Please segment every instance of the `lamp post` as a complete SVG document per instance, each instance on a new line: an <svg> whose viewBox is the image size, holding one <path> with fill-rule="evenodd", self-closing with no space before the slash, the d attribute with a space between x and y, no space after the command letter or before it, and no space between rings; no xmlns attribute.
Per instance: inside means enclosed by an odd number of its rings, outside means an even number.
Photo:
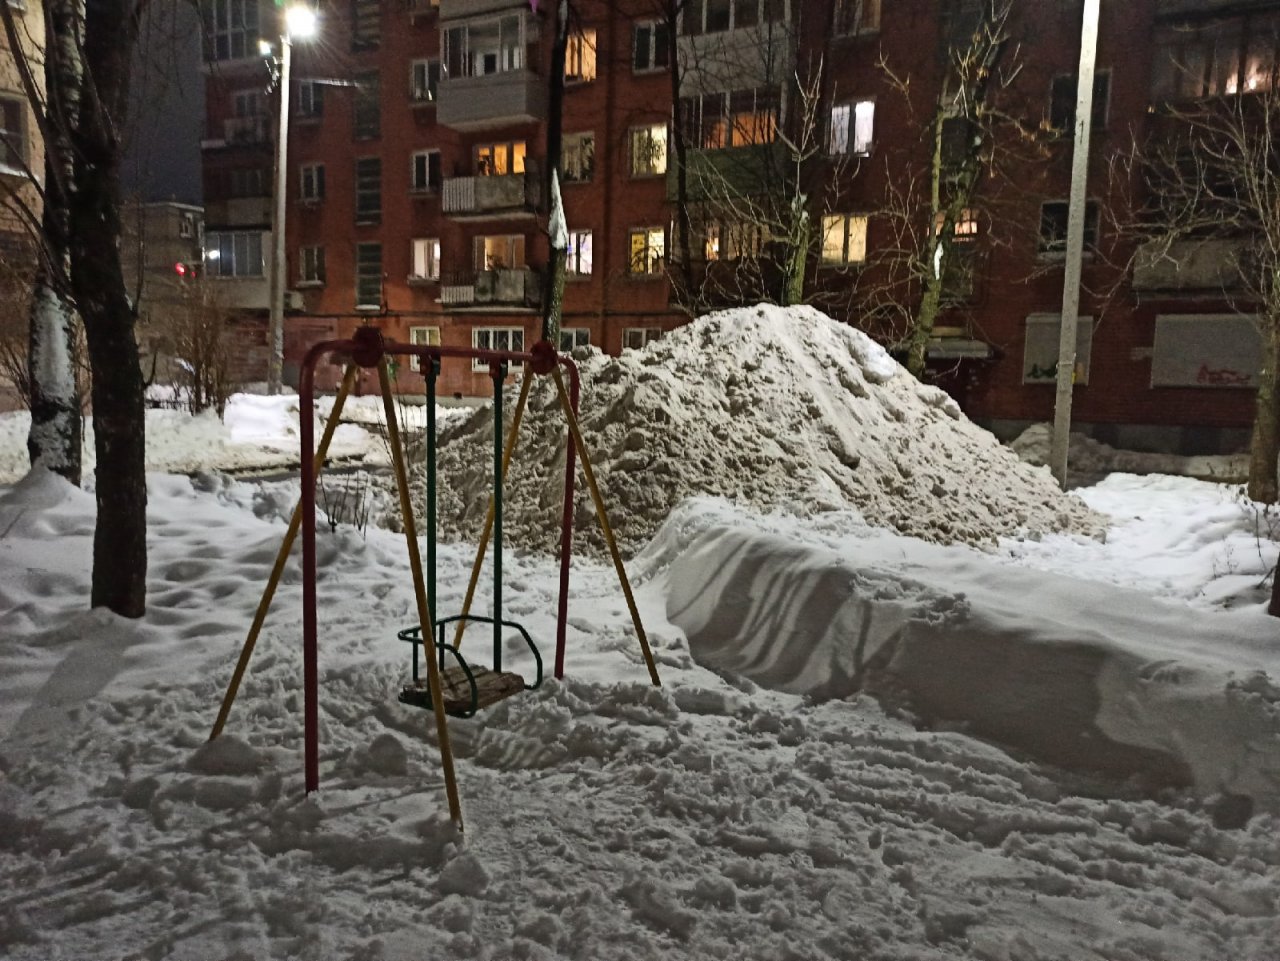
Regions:
<svg viewBox="0 0 1280 961"><path fill-rule="evenodd" d="M293 39L311 37L316 31L316 15L312 8L304 4L296 4L287 8L284 14L284 30L280 37L279 95L278 127L276 140L272 222L273 246L269 284L269 323L268 328L269 352L267 386L269 395L279 394L282 386L283 362L283 323L286 282L285 234L286 216L287 148L289 113L291 53Z"/></svg>

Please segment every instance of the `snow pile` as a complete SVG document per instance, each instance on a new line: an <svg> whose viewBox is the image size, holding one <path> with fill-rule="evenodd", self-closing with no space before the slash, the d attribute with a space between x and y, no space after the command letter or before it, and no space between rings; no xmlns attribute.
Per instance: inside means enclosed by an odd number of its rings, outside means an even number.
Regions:
<svg viewBox="0 0 1280 961"><path fill-rule="evenodd" d="M1248 454L1188 456L1117 449L1079 433L1072 433L1069 438L1068 470L1073 480L1095 481L1112 472L1121 472L1141 475L1157 473L1186 476L1206 480L1242 482L1247 476ZM1042 423L1033 425L1008 444L1024 461L1037 466L1049 465L1052 440L1052 424Z"/></svg>
<svg viewBox="0 0 1280 961"><path fill-rule="evenodd" d="M582 427L611 519L625 552L635 552L652 536L677 503L692 495L715 494L760 510L783 509L803 514L853 507L869 522L939 543L991 544L1002 535L1064 531L1096 536L1105 523L1079 500L1059 491L1046 471L1026 465L988 433L969 422L945 392L918 383L868 337L808 307L759 306L708 315L639 350L614 359L590 350L579 355L583 380ZM533 389L506 491L506 536L520 546L551 551L557 542L566 433L551 379L540 377ZM492 484L493 415L484 410L441 437L439 460L442 531L447 536L474 538L485 515ZM599 548L591 500L580 495L575 522L581 538ZM509 428L515 391L511 390L504 425Z"/></svg>

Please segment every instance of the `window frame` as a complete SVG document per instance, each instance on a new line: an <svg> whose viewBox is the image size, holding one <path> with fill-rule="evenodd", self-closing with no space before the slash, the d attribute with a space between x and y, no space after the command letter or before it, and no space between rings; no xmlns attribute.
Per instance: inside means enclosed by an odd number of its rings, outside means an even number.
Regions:
<svg viewBox="0 0 1280 961"><path fill-rule="evenodd" d="M516 352L524 352L525 331L523 327L495 325L476 326L471 329L471 340L472 350L506 350ZM478 358L472 358L471 368L473 372L489 372L489 362ZM523 369L523 361L513 360L509 362L509 373ZM497 346L492 343L498 334L506 336L508 346ZM518 334L519 343L516 347L511 345L514 334ZM485 339L490 340L489 344L479 343Z"/></svg>
<svg viewBox="0 0 1280 961"><path fill-rule="evenodd" d="M668 166L669 128L665 121L631 126L628 133L628 151L629 159L628 168L632 179L646 179L666 176ZM651 156L650 162L642 169L638 169L638 161L642 159L641 151ZM654 137L660 131L662 136Z"/></svg>
<svg viewBox="0 0 1280 961"><path fill-rule="evenodd" d="M324 245L303 245L298 248L298 274L297 287L315 287L324 286L326 282L326 273Z"/></svg>
<svg viewBox="0 0 1280 961"><path fill-rule="evenodd" d="M1075 111L1078 87L1077 72L1057 73L1051 78L1047 118L1048 126L1061 139L1074 139ZM1112 70L1108 67L1095 71L1091 123L1091 131L1104 131L1108 128ZM1070 95L1065 101L1059 97L1057 87L1061 81L1070 81ZM1064 105L1067 114L1058 118L1059 105Z"/></svg>
<svg viewBox="0 0 1280 961"><path fill-rule="evenodd" d="M356 158L353 182L355 194L355 224L360 225L372 225L381 223L382 207L381 203L382 191L382 168L380 155ZM376 209L369 207L362 208L362 197L367 198L372 196L376 202ZM376 175L368 168L369 164L376 164ZM366 172L361 172L361 165L366 165ZM372 179L376 177L376 182Z"/></svg>
<svg viewBox="0 0 1280 961"><path fill-rule="evenodd" d="M383 245L379 240L355 243L353 296L355 301L355 311L379 311L383 308L384 284L382 249ZM364 286L376 280L377 289L377 303L370 303L363 295L371 288ZM375 263L365 258L366 253L376 249L377 257ZM376 267L376 275L368 272L369 267Z"/></svg>
<svg viewBox="0 0 1280 961"><path fill-rule="evenodd" d="M410 193L421 195L438 193L442 188L442 173L441 150L433 148L414 151L410 157ZM421 182L419 177L420 165L422 175ZM435 163L431 163L434 157Z"/></svg>
<svg viewBox="0 0 1280 961"><path fill-rule="evenodd" d="M298 89L295 118L299 120L320 120L324 114L323 84L315 80L303 79L298 82Z"/></svg>
<svg viewBox="0 0 1280 961"><path fill-rule="evenodd" d="M833 35L839 37L853 37L877 33L881 31L882 4L881 0L836 0L833 6L833 20L832 27Z"/></svg>
<svg viewBox="0 0 1280 961"><path fill-rule="evenodd" d="M631 65L633 74L651 74L669 70L670 63L669 50L669 39L665 37L669 27L665 21L654 19L635 21L632 26L632 52ZM640 63L641 33L647 34L644 40L646 55L644 65ZM664 37L660 46L659 36ZM661 62L659 62L659 51L661 51Z"/></svg>
<svg viewBox="0 0 1280 961"><path fill-rule="evenodd" d="M633 327L624 327L622 331L621 349L626 350L635 350L644 349L648 344L660 339L663 334L662 328L657 326L637 326ZM629 343L629 341L639 339L640 343Z"/></svg>
<svg viewBox="0 0 1280 961"><path fill-rule="evenodd" d="M410 100L414 105L433 104L438 100L439 85L443 77L442 58L435 57L413 59L410 64ZM431 69L434 64L434 83ZM422 74L419 78L420 69Z"/></svg>
<svg viewBox="0 0 1280 961"><path fill-rule="evenodd" d="M565 85L576 86L593 82L597 79L598 63L597 30L593 27L571 29L565 51ZM576 73L571 72L574 66L578 67Z"/></svg>
<svg viewBox="0 0 1280 961"><path fill-rule="evenodd" d="M266 276L264 232L257 230L208 231L205 240L205 275L217 279L259 279ZM231 269L225 271L224 266L229 259L223 256L222 238L230 237ZM242 244L245 263L242 270L240 248ZM216 260L216 268L210 269L208 265L210 260ZM217 250L219 256L209 257L210 250ZM255 246L257 257L253 257Z"/></svg>
<svg viewBox="0 0 1280 961"><path fill-rule="evenodd" d="M1037 237L1036 257L1041 262L1065 261L1070 210L1068 200L1043 200L1040 205L1040 216ZM1093 257L1098 245L1101 233L1101 207L1099 201L1089 197L1086 201L1083 248L1083 256L1088 259ZM1061 241L1057 240L1057 231L1051 236L1045 235L1046 217L1049 208L1061 209Z"/></svg>
<svg viewBox="0 0 1280 961"><path fill-rule="evenodd" d="M525 235L521 233L508 233L504 234L483 234L475 236L472 241L474 270L478 273L501 270L521 270L527 268L527 243ZM488 265L490 241L505 241L507 263Z"/></svg>
<svg viewBox="0 0 1280 961"><path fill-rule="evenodd" d="M865 213L846 213L824 214L822 218L819 253L819 266L825 268L843 268L860 266L866 263L868 254L869 215ZM830 221L840 221L841 239L841 259L828 258L828 247L827 238L832 226ZM857 246L860 240L861 256L856 258L851 255L851 250ZM851 227L856 223L861 225L857 239Z"/></svg>
<svg viewBox="0 0 1280 961"><path fill-rule="evenodd" d="M570 229L568 233L569 241L566 253L566 262L565 266L566 276L571 279L582 279L589 278L593 271L593 230L588 229ZM583 240L586 240L585 257L584 257ZM586 264L586 270L581 269L585 258Z"/></svg>
<svg viewBox="0 0 1280 961"><path fill-rule="evenodd" d="M25 174L29 171L28 154L28 145L26 98L4 92L0 97L0 137L0 163L14 171ZM5 108L12 108L16 129L11 131L4 117Z"/></svg>
<svg viewBox="0 0 1280 961"><path fill-rule="evenodd" d="M660 225L629 228L628 239L627 275L634 279L648 279L665 276L666 259L666 229ZM637 269L637 256L643 257L645 266L643 270ZM637 251L636 245L636 238L643 238L642 250ZM653 243L655 236L660 238L660 243L655 247Z"/></svg>
<svg viewBox="0 0 1280 961"><path fill-rule="evenodd" d="M564 134L562 138L560 171L562 183L590 183L594 175L595 153L594 131L582 131ZM579 173L575 174L571 173L576 169Z"/></svg>
<svg viewBox="0 0 1280 961"><path fill-rule="evenodd" d="M441 346L441 328L437 325L410 325L407 332L409 344L413 346ZM408 366L411 371L421 372L422 368L421 364L422 358L416 355L409 355Z"/></svg>
<svg viewBox="0 0 1280 961"><path fill-rule="evenodd" d="M568 353L577 348L590 345L590 327L560 327L558 350L562 353Z"/></svg>
<svg viewBox="0 0 1280 961"><path fill-rule="evenodd" d="M325 198L326 185L325 166L324 162L309 162L299 165L299 202L305 205L315 205L321 203Z"/></svg>
<svg viewBox="0 0 1280 961"><path fill-rule="evenodd" d="M438 283L441 278L441 269L440 264L441 246L440 237L415 237L410 239L410 271L408 279L410 282L425 283ZM419 272L419 249L425 251L421 261L426 267L426 273Z"/></svg>

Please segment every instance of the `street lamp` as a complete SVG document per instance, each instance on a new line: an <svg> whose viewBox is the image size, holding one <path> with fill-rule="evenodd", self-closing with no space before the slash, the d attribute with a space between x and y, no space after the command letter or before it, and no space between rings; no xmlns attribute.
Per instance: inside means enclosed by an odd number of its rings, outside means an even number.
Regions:
<svg viewBox="0 0 1280 961"><path fill-rule="evenodd" d="M269 355L267 385L269 394L275 395L281 392L283 368L283 323L286 280L285 235L286 213L287 151L290 87L291 50L294 38L305 39L316 33L316 13L309 5L299 3L288 7L284 14L284 31L280 38L279 107L275 157L275 172L273 194L273 249L269 287Z"/></svg>

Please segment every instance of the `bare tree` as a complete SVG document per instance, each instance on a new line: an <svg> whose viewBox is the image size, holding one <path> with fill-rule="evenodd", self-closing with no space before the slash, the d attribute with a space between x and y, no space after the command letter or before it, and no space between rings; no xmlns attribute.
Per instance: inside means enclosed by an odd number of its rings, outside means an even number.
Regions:
<svg viewBox="0 0 1280 961"><path fill-rule="evenodd" d="M880 333L905 345L907 368L918 377L924 374L927 344L941 315L968 299L980 264L980 249L1002 241L991 229L995 222L992 184L1044 154L1038 126L1021 116L1014 86L1021 69L1019 49L1011 31L1013 0L953 0L945 5L941 56L945 62L939 91L927 118L918 124L924 135L918 146L885 156L884 195L873 220L879 236L852 290L858 313L876 320ZM882 57L880 66L889 88L899 96L909 113L914 113L912 75Z"/></svg>
<svg viewBox="0 0 1280 961"><path fill-rule="evenodd" d="M123 153L122 132L127 129L132 57L139 24L146 15L146 0L45 0L46 45L41 51L23 49L9 4L0 4L5 30L47 153L41 224L34 234L40 240L40 271L33 296L31 373L33 403L32 458L79 477L79 405L74 399L70 344L77 309L83 322L92 377L92 403L95 425L97 519L90 603L133 618L145 613L146 509L143 384L135 332L135 314L121 267L120 169ZM45 383L53 384L56 418L37 413ZM37 78L43 60L44 89Z"/></svg>
<svg viewBox="0 0 1280 961"><path fill-rule="evenodd" d="M1277 457L1280 452L1280 82L1275 67L1251 92L1163 108L1150 139L1135 146L1126 158L1128 174L1146 198L1130 228L1139 240L1139 257L1146 263L1184 260L1196 242L1220 241L1225 263L1219 265L1226 280L1222 299L1256 316L1262 351L1250 452L1248 495L1257 502L1274 503L1278 500Z"/></svg>

